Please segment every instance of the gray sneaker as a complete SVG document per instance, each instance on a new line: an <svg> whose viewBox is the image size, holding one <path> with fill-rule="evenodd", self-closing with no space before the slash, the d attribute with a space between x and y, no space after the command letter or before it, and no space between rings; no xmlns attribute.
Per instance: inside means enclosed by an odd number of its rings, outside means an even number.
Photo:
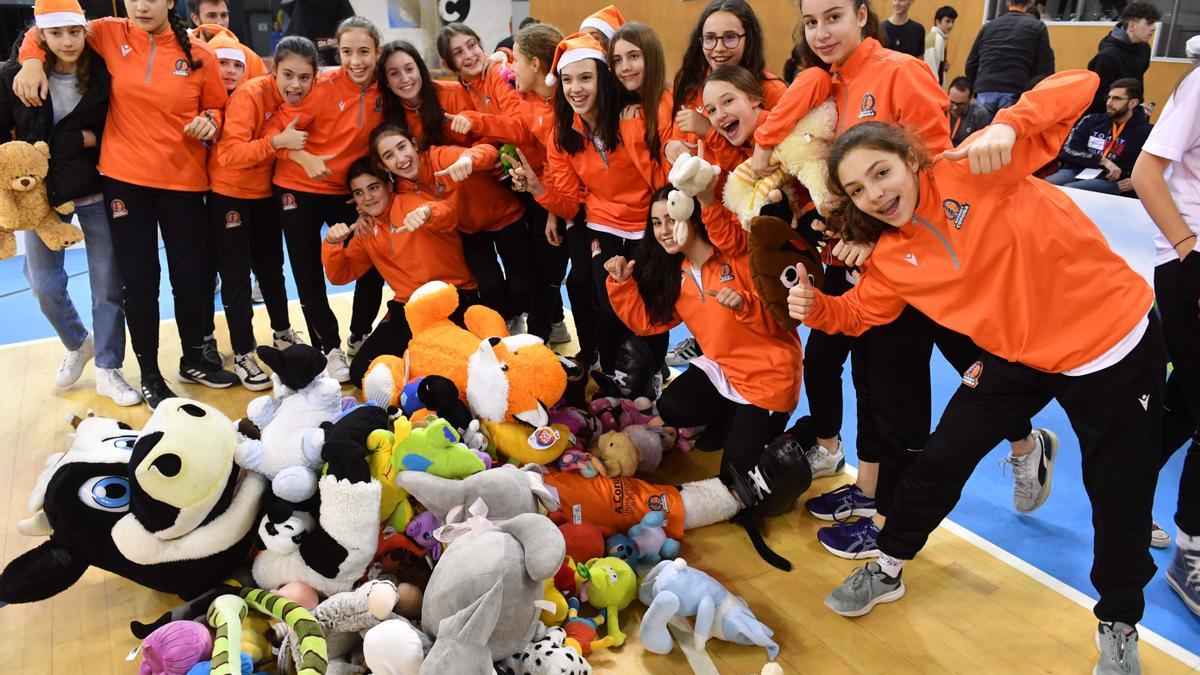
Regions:
<svg viewBox="0 0 1200 675"><path fill-rule="evenodd" d="M824 601L825 606L839 615L850 617L858 617L867 614L876 604L896 601L904 595L905 589L902 579L902 574L893 579L883 572L877 562L870 562L849 575L840 587L831 592Z"/></svg>
<svg viewBox="0 0 1200 675"><path fill-rule="evenodd" d="M563 320L552 324L550 333L547 340L550 345L570 343L573 338L571 332Z"/></svg>
<svg viewBox="0 0 1200 675"><path fill-rule="evenodd" d="M1011 464L1014 481L1014 508L1018 513L1027 514L1033 512L1045 502L1049 495L1051 488L1054 463L1057 457L1058 441L1057 437L1050 429L1033 429L1033 434L1038 440L1037 446L1033 452L1020 457L1009 456L1001 461L1001 465Z"/></svg>
<svg viewBox="0 0 1200 675"><path fill-rule="evenodd" d="M812 445L805 454L811 468L813 479L834 475L844 470L845 462L843 447L839 439L836 451L830 452L818 443Z"/></svg>
<svg viewBox="0 0 1200 675"><path fill-rule="evenodd" d="M1100 653L1100 658L1093 671L1093 675L1140 675L1141 671L1138 653L1138 634L1135 628L1121 622L1115 622L1111 624L1099 623L1095 640Z"/></svg>

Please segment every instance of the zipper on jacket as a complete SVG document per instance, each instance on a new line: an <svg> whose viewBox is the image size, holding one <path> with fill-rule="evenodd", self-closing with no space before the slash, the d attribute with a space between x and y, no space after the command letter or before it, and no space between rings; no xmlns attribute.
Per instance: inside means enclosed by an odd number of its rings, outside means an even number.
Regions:
<svg viewBox="0 0 1200 675"><path fill-rule="evenodd" d="M145 82L150 82L153 63L155 53L156 41L153 35L149 35L151 48L146 73Z"/></svg>
<svg viewBox="0 0 1200 675"><path fill-rule="evenodd" d="M357 128L362 128L364 115L365 98L367 90L365 87L360 93L360 102L358 118L357 124Z"/></svg>
<svg viewBox="0 0 1200 675"><path fill-rule="evenodd" d="M949 254L954 268L959 270L960 264L956 254L951 245L946 237L927 221L920 217L914 214L913 221L929 229L943 245Z"/></svg>

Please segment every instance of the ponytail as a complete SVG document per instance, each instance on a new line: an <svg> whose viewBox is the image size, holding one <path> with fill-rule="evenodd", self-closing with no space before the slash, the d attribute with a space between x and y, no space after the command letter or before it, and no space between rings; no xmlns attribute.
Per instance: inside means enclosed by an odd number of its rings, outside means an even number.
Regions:
<svg viewBox="0 0 1200 675"><path fill-rule="evenodd" d="M191 40L186 26L176 12L168 9L168 17L170 25L189 64L191 70L197 70L201 68L203 63L193 57Z"/></svg>

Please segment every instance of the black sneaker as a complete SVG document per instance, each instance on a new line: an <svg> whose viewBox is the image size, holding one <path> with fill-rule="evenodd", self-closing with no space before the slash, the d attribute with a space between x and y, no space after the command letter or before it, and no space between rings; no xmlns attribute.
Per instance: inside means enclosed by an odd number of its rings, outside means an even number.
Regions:
<svg viewBox="0 0 1200 675"><path fill-rule="evenodd" d="M215 337L210 336L203 341L201 348L202 358L216 368L223 368L225 361L225 357L219 352Z"/></svg>
<svg viewBox="0 0 1200 675"><path fill-rule="evenodd" d="M143 377L141 381L140 389L143 399L152 411L165 399L176 397L176 394L169 389L161 375L154 375L147 377Z"/></svg>
<svg viewBox="0 0 1200 675"><path fill-rule="evenodd" d="M239 378L233 373L211 363L208 359L202 358L190 363L185 359L181 357L179 375L183 380L201 384L213 388L226 388L240 382Z"/></svg>
<svg viewBox="0 0 1200 675"><path fill-rule="evenodd" d="M723 470L727 482L745 506L755 508L759 515L768 517L780 515L791 511L797 499L811 486L812 476L811 468L805 455L806 446L789 433L783 433L765 447L757 462L746 470L737 472Z"/></svg>

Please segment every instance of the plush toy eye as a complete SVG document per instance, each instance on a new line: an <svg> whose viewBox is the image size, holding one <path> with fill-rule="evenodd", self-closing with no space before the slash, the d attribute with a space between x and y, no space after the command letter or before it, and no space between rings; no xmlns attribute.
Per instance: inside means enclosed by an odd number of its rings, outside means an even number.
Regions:
<svg viewBox="0 0 1200 675"><path fill-rule="evenodd" d="M106 442L114 448L132 452L138 438L137 436L131 435L124 435L106 439Z"/></svg>
<svg viewBox="0 0 1200 675"><path fill-rule="evenodd" d="M800 279L798 270L793 266L788 266L780 273L780 280L783 286L789 289L794 287L799 284Z"/></svg>
<svg viewBox="0 0 1200 675"><path fill-rule="evenodd" d="M130 499L129 481L125 477L117 476L98 476L90 479L81 486L78 492L79 497L84 504L91 508L103 511L114 512L123 512L128 510Z"/></svg>
<svg viewBox="0 0 1200 675"><path fill-rule="evenodd" d="M618 576L616 570L612 568L608 568L607 572L610 579L611 583L616 584L618 581Z"/></svg>

